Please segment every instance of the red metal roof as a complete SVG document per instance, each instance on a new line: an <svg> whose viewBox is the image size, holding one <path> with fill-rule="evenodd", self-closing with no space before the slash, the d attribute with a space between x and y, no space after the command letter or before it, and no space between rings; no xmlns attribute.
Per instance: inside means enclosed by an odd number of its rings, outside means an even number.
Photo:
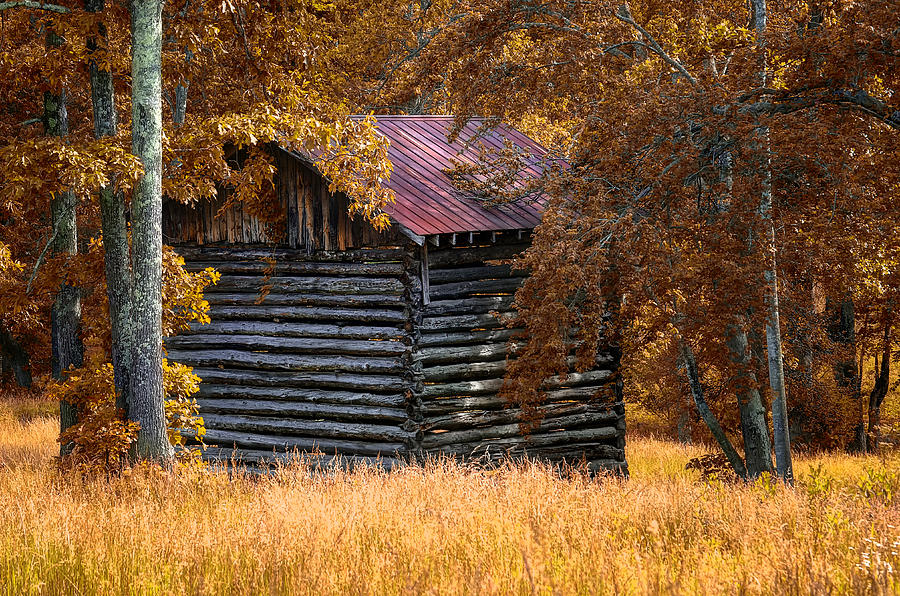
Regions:
<svg viewBox="0 0 900 596"><path fill-rule="evenodd" d="M377 130L390 141L389 158L393 165L393 172L386 186L395 191L396 203L384 209L393 220L421 236L446 233L509 230L535 227L539 222L544 200L515 203L486 207L480 200L464 196L454 186L444 171L453 167L452 159L464 163L478 163L481 142L489 149L502 149L506 138L532 153L526 173L538 177L541 173L540 159L547 151L529 137L504 124L478 134L483 121L479 119L470 120L451 144L447 137L454 124L453 116L377 116ZM477 142L466 145L466 141L477 135Z"/></svg>

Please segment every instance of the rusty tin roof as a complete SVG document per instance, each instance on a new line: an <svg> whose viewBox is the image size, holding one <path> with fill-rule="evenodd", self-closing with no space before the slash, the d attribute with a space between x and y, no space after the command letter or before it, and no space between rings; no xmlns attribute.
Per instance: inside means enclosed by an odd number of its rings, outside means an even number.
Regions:
<svg viewBox="0 0 900 596"><path fill-rule="evenodd" d="M386 186L395 191L396 203L384 209L394 221L421 236L449 233L510 230L536 227L544 204L543 199L487 207L480 200L465 196L455 188L444 170L452 168L452 159L464 163L478 163L481 143L489 149L502 149L506 138L532 154L526 173L538 177L542 170L540 159L547 151L533 140L509 126L501 125L480 134L475 142L467 144L466 140L474 137L483 123L482 119L471 119L452 143L446 138L454 123L453 116L377 116L377 130L390 141L389 158L393 165L393 172Z"/></svg>

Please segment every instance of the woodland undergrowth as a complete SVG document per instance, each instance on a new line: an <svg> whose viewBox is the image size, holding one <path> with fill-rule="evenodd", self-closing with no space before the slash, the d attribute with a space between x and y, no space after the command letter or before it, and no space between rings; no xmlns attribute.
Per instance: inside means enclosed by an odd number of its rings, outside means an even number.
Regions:
<svg viewBox="0 0 900 596"><path fill-rule="evenodd" d="M55 464L57 421L49 404L0 401L0 593L7 594L441 594L748 593L752 594L893 593L900 591L900 458L895 454L860 458L837 453L798 457L798 482L793 489L765 479L749 485L701 479L684 465L706 450L651 437L631 437L627 449L632 477L591 479L577 473L563 474L539 465L514 465L483 471L443 460L390 473L361 468L351 472L314 473L300 460L266 476L191 469L166 473L143 470L101 479L58 470Z"/></svg>

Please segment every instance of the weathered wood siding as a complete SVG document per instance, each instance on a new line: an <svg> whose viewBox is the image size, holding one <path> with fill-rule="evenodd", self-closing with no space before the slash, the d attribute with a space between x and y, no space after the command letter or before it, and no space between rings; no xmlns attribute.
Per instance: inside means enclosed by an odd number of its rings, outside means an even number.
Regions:
<svg viewBox="0 0 900 596"><path fill-rule="evenodd" d="M164 203L163 232L165 242L170 245L197 244L264 244L305 250L309 254L318 251L343 250L392 244L399 241L399 237L394 231L378 232L358 217L351 219L348 210L349 203L346 196L329 192L327 183L310 166L282 150L273 148L277 167L276 184L276 197L284 219L274 223L262 222L244 205L237 201L225 208L229 191L220 190L220 196L212 200L203 200L194 206L187 206L169 200Z"/></svg>
<svg viewBox="0 0 900 596"><path fill-rule="evenodd" d="M193 366L203 381L198 399L213 457L230 458L237 447L240 458L256 464L278 452L320 450L326 460L337 454L351 461L380 461L391 466L401 459L443 454L469 460L494 461L510 456L529 456L551 461L586 462L591 469L624 469L624 416L615 349L598 356L597 370L548 381L550 400L541 409L541 422L528 434L521 433L522 412L497 396L506 369L508 340L519 331L502 324L524 273L488 261L512 256L528 244L514 242L424 250L409 243L403 247L308 253L304 250L193 246L179 248L192 270L212 266L223 274L220 283L207 291L213 322L167 341L169 358ZM272 277L263 278L267 258L277 262ZM423 292L423 265L427 258L427 284ZM259 300L261 286L268 285L269 293Z"/></svg>
<svg viewBox="0 0 900 596"><path fill-rule="evenodd" d="M169 358L191 366L203 380L197 400L207 428L206 442L214 446L210 455L230 457L234 447L244 459L253 462L277 452L319 450L327 455L341 454L357 460L382 456L388 461L415 448L419 440L407 394L411 383L413 310L409 306L422 298L416 255L409 247L315 253L312 257L302 250L260 250L213 247L180 247L191 269L213 266L223 274L220 283L206 291L213 322L166 341ZM276 259L274 274L266 279L264 258ZM268 285L269 293L260 300L261 286Z"/></svg>
<svg viewBox="0 0 900 596"><path fill-rule="evenodd" d="M596 370L547 381L549 400L540 410L540 423L528 434L521 433L522 412L497 396L507 367L509 339L521 331L505 327L503 319L510 314L513 295L526 274L489 261L508 258L527 247L527 243L501 242L476 246L427 248L430 302L423 307L421 321L413 338L415 349L412 356L415 375L413 402L423 417L421 450L426 454L442 454L490 461L509 456L527 455L551 461L586 462L591 469L625 469L624 446L624 411L619 378L617 349L598 354Z"/></svg>

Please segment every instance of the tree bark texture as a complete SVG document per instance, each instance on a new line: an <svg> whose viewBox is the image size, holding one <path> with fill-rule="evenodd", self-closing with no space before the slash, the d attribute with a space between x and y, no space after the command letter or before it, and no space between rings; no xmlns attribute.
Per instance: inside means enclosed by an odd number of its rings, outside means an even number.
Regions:
<svg viewBox="0 0 900 596"><path fill-rule="evenodd" d="M84 349L80 335L81 317L81 301L80 290L64 279L51 307L51 369L54 379L63 379L63 372L72 367L78 368L83 365ZM53 239L51 249L54 255L77 255L77 200L73 192L63 191L52 196L50 206ZM49 91L45 92L43 111L44 131L46 135L63 138L68 135L67 99L65 88L56 93ZM60 400L60 433L77 423L77 412L75 407L64 400ZM47 35L46 42L48 47L58 47L63 43L63 39L51 31ZM63 456L71 450L71 445L61 444L60 452Z"/></svg>
<svg viewBox="0 0 900 596"><path fill-rule="evenodd" d="M716 417L706 402L698 371L695 357L691 348L680 336L678 341L687 379L695 405L701 418L705 423L730 462L736 474L742 478L747 478L747 469L744 462L723 430Z"/></svg>
<svg viewBox="0 0 900 596"><path fill-rule="evenodd" d="M765 410L758 387L758 382L748 350L748 341L746 333L738 323L730 327L727 332L726 345L731 354L732 362L737 365L737 397L741 420L741 424L744 443L747 473L750 478L756 477L764 472L773 473L771 446L765 415Z"/></svg>
<svg viewBox="0 0 900 596"><path fill-rule="evenodd" d="M100 189L99 197L104 255L104 261L112 340L111 359L113 364L116 390L116 405L127 414L128 394L130 389L131 343L129 332L131 278L125 202L121 193L116 193L113 183ZM99 38L88 39L90 83L91 87L95 138L114 136L117 131L117 114L115 106L113 81L110 72L101 68L98 61L98 55L105 51L105 26L101 23L98 30ZM103 12L106 0L85 0L85 9L90 12Z"/></svg>
<svg viewBox="0 0 900 596"><path fill-rule="evenodd" d="M171 460L174 452L167 438L162 367L162 134L161 78L162 0L131 0L132 55L132 152L143 162L144 174L135 186L132 202L132 260L133 282L131 296L131 326L133 342L130 401L128 408L129 418L140 425L134 451L135 457L165 462Z"/></svg>

